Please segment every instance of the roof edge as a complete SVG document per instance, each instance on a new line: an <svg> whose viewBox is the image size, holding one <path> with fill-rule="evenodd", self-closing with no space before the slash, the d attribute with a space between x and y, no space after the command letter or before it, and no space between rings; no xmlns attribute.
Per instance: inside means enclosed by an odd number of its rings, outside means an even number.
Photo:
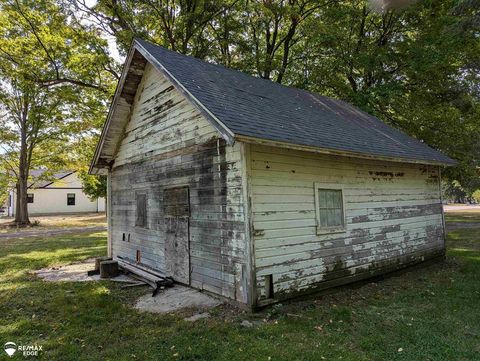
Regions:
<svg viewBox="0 0 480 361"><path fill-rule="evenodd" d="M32 189L44 189L46 188L57 181L61 180L77 172L75 169L74 171L70 171L66 174L63 176L58 178L43 186L42 187L34 188Z"/></svg>
<svg viewBox="0 0 480 361"><path fill-rule="evenodd" d="M407 158L382 156L373 154L345 151L299 144L278 141L241 135L236 135L234 140L246 143L254 144L277 147L323 154L349 157L366 159L387 161L401 163L419 164L443 166L453 166L459 163L453 159L451 163L447 162L438 161Z"/></svg>
<svg viewBox="0 0 480 361"><path fill-rule="evenodd" d="M64 175L60 177L56 177L52 180L48 180L46 184L42 186L38 187L35 186L35 182L33 182L26 188L31 189L45 189L49 186L57 181L61 180L77 172L76 170L72 170L71 171L67 171Z"/></svg>
<svg viewBox="0 0 480 361"><path fill-rule="evenodd" d="M148 51L146 45L150 43L138 38L133 40L126 59L122 73L117 85L104 126L101 133L92 161L89 168L89 174L100 174L110 167L110 162L101 162L101 153L115 113L115 109L120 99L127 75L132 63L132 59L136 51L144 57L146 61L153 65L155 69L168 79L174 86L212 125L220 134L221 137L226 140L229 145L233 145L236 140L248 143L259 144L318 153L367 159L372 159L403 163L445 166L452 166L459 163L445 155L443 160L431 159L419 159L366 153L355 151L340 150L318 146L306 145L284 141L243 135L234 132L216 116L182 84L167 68ZM436 152L443 155L440 151Z"/></svg>
<svg viewBox="0 0 480 361"><path fill-rule="evenodd" d="M125 82L126 78L135 50L135 42L133 42L130 48L123 67L121 75L116 87L115 92L110 105L106 120L102 129L99 141L98 141L92 161L89 168L88 174L94 175L99 173L94 170L95 166L98 162L100 155L105 139L106 135L108 132L113 114L113 110L118 101Z"/></svg>

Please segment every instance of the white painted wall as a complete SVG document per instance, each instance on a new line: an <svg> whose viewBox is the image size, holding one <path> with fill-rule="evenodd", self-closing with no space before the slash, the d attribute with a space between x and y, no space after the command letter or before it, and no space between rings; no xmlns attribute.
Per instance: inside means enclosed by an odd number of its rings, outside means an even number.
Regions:
<svg viewBox="0 0 480 361"><path fill-rule="evenodd" d="M14 215L15 199L15 194L13 190L10 190L9 193L9 197L7 200L7 215L11 217L15 216Z"/></svg>
<svg viewBox="0 0 480 361"><path fill-rule="evenodd" d="M28 193L34 195L34 202L28 204L28 209L29 215L71 213L105 212L105 199L102 198L92 201L83 193L81 181L77 177L76 172L62 179L58 180L45 188L29 189ZM16 197L16 193L12 190L10 194L12 201L8 210L8 216L15 216ZM75 205L67 205L67 194L75 193Z"/></svg>
<svg viewBox="0 0 480 361"><path fill-rule="evenodd" d="M255 258L258 297L265 296L265 278L272 274L275 294L306 290L321 282L338 285L344 281L368 276L374 271L380 271L441 254L444 249L443 219L438 167L338 157L263 146L252 146L250 154L251 164L250 175L254 234ZM343 189L346 225L343 231L318 235L315 205L315 184L325 184L327 189L334 185Z"/></svg>
<svg viewBox="0 0 480 361"><path fill-rule="evenodd" d="M30 215L39 214L64 213L94 212L98 211L97 201L92 201L83 193L82 189L64 189L56 188L51 189L48 188L44 189L36 189L29 193L34 193L34 203L28 203L28 210ZM75 205L67 205L67 194L74 193L75 195Z"/></svg>

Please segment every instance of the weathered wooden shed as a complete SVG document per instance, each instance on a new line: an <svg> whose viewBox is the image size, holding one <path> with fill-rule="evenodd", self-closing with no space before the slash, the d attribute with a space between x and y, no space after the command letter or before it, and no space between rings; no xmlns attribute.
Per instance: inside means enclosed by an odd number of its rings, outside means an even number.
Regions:
<svg viewBox="0 0 480 361"><path fill-rule="evenodd" d="M236 300L253 308L302 293L344 284L443 256L445 232L441 200L440 171L442 166L453 164L451 159L347 103L253 77L242 73L173 52L141 40L136 40L129 53L91 168L91 174L108 174L108 196L109 254L120 261L150 272L171 276L178 282Z"/></svg>

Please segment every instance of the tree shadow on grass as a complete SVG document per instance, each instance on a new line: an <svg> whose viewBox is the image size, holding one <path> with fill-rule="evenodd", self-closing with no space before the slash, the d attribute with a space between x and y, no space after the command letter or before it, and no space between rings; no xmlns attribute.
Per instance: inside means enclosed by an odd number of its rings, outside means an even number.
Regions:
<svg viewBox="0 0 480 361"><path fill-rule="evenodd" d="M54 266L69 264L75 261L82 261L86 259L105 255L104 247L99 246L97 247L92 247L88 249L80 249L80 252L76 249L65 249L65 251L72 251L69 253L54 254L47 258L35 258L36 251L22 256L12 255L0 258L0 279L7 277L18 272L22 272L24 274L32 271Z"/></svg>
<svg viewBox="0 0 480 361"><path fill-rule="evenodd" d="M3 293L0 303L0 335L18 344L36 344L43 345L45 351L39 359L54 360L101 360L120 355L120 359L131 359L130 357L122 358L130 352L134 353L138 351L137 345L145 337L145 333L155 333L157 337L150 337L149 345L162 344L161 337L175 338L179 317L166 315L161 317L140 313L127 305L139 295L139 291L121 289L121 285L108 281L96 281L79 283L71 282L47 283L38 280L29 283L28 287L9 290ZM167 352L172 344L161 346L162 352Z"/></svg>
<svg viewBox="0 0 480 361"><path fill-rule="evenodd" d="M9 242L0 242L0 280L11 282L13 276L19 281L22 277L32 271L51 266L71 263L75 261L80 261L90 257L102 256L106 254L106 239L103 234L96 233L96 234L79 235L52 237L44 239L39 238L24 240L16 240Z"/></svg>

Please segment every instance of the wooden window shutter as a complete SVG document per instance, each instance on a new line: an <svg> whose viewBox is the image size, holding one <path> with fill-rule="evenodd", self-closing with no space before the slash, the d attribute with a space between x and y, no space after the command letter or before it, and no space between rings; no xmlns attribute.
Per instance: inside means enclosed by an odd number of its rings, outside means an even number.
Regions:
<svg viewBox="0 0 480 361"><path fill-rule="evenodd" d="M142 193L138 193L137 195L136 193L136 226L141 227L145 227L147 223L147 202L146 194Z"/></svg>

